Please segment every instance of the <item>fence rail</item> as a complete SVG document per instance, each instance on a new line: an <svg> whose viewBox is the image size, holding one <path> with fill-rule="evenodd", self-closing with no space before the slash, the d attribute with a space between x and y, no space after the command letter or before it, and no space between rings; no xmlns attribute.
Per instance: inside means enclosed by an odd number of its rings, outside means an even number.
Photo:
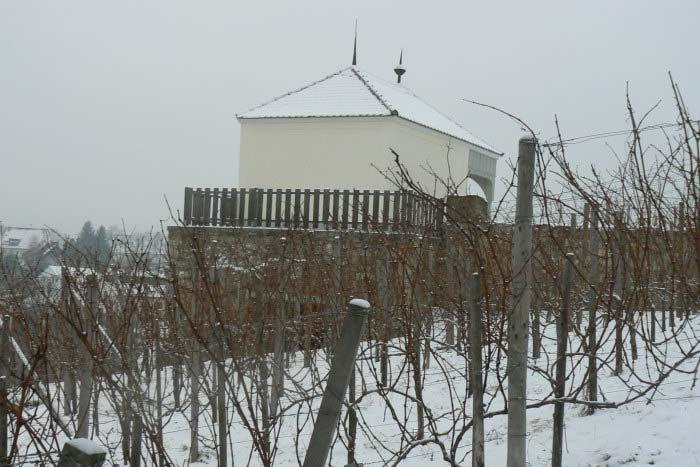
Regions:
<svg viewBox="0 0 700 467"><path fill-rule="evenodd" d="M414 192L406 190L388 191L370 190L291 189L235 188L194 188L186 187L182 220L185 225L196 226L262 227L279 228L307 228L333 230L395 231L416 230L441 230L444 220L443 209L423 200Z"/></svg>

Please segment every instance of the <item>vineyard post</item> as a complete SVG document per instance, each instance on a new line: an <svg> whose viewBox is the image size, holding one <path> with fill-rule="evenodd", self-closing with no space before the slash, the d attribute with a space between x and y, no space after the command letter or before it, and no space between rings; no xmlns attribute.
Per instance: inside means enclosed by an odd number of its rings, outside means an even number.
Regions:
<svg viewBox="0 0 700 467"><path fill-rule="evenodd" d="M621 375L623 367L623 312L622 289L623 285L622 262L622 257L623 253L622 246L622 212L616 212L614 219L614 239L613 243L614 257L613 261L614 273L614 291L613 295L615 327L615 341L614 345L615 355L615 362L614 375Z"/></svg>
<svg viewBox="0 0 700 467"><path fill-rule="evenodd" d="M137 396L142 403L143 397L138 360L138 355L136 351L129 352L127 372L129 376L129 384L130 388L129 392L125 393L125 402L129 411L128 419L131 420L132 426L130 437L131 441L129 465L136 467L141 467L141 453L143 429L143 421L140 407L134 399ZM127 339L129 349L137 349L140 343L139 334L137 330L142 327L142 323L138 323L136 319L132 319L128 329L129 333ZM140 335L146 340L142 333ZM136 410L132 409L136 406Z"/></svg>
<svg viewBox="0 0 700 467"><path fill-rule="evenodd" d="M434 272L434 263L433 250L428 243L424 243L422 247L427 249L425 260L421 262L424 267L420 268L427 273L422 280L422 293L420 297L422 307L418 308L421 315L422 329L424 335L423 342L423 371L428 370L430 366L431 349L430 344L432 339L433 329L432 297L430 288L427 284L428 279L432 280Z"/></svg>
<svg viewBox="0 0 700 467"><path fill-rule="evenodd" d="M570 220L570 230L568 238L569 245L566 251L569 252L573 252L575 248L577 241L577 218L576 213L572 213ZM575 314L575 323L579 327L582 320L582 311L580 307L577 307ZM576 257L572 253L571 261L575 261ZM573 320L569 320L569 327L573 326ZM580 268L583 266L579 263L578 267ZM583 257L581 257L581 261L583 261Z"/></svg>
<svg viewBox="0 0 700 467"><path fill-rule="evenodd" d="M589 256L591 230L590 226L591 224L591 205L587 203L584 205L583 218L581 248L579 268L581 270L586 270L587 260ZM582 325L583 310L577 310L577 327L580 329Z"/></svg>
<svg viewBox="0 0 700 467"><path fill-rule="evenodd" d="M218 402L218 417L219 467L226 467L228 464L227 460L228 456L227 449L228 429L226 399L226 370L225 366L226 358L226 351L224 327L220 324L218 327L219 336L219 346L218 346L216 370L218 372L217 385L216 389Z"/></svg>
<svg viewBox="0 0 700 467"><path fill-rule="evenodd" d="M513 276L511 284L511 313L508 320L508 359L507 363L508 385L508 427L507 464L511 467L526 466L526 439L527 435L526 412L526 387L527 369L530 296L532 241L534 170L537 140L533 137L528 136L520 139L517 168L518 173L515 224L514 228L512 257L513 267Z"/></svg>
<svg viewBox="0 0 700 467"><path fill-rule="evenodd" d="M63 377L63 393L64 415L69 416L74 413L75 409L74 399L76 391L75 384L75 380L72 361L67 361L62 369ZM67 269L63 266L61 277L61 300L60 304L62 315L67 316L72 310L68 309L72 306L71 292L67 276ZM74 351L74 342L71 337L71 341L67 343L67 351L71 353Z"/></svg>
<svg viewBox="0 0 700 467"><path fill-rule="evenodd" d="M179 350L177 346L171 356L173 362L172 367L173 401L175 409L180 409L181 407L182 370L182 361L179 357ZM173 317L172 328L169 327L168 332L169 336L179 336L180 330L179 322L181 310L180 306L173 296ZM177 345L175 340L171 339L173 345Z"/></svg>
<svg viewBox="0 0 700 467"><path fill-rule="evenodd" d="M380 252L376 260L376 272L378 297L381 302L382 312L382 330L380 354L380 379L382 387L386 387L388 380L388 369L389 363L388 348L389 330L390 322L389 324L390 315L389 310L391 303L389 280L390 274L389 268L391 267L388 244L379 250Z"/></svg>
<svg viewBox="0 0 700 467"><path fill-rule="evenodd" d="M484 416L482 378L482 313L481 306L482 290L481 277L479 273L474 273L471 278L471 288L470 325L469 329L470 337L471 363L470 387L472 392L472 467L483 467L485 463L484 454Z"/></svg>
<svg viewBox="0 0 700 467"><path fill-rule="evenodd" d="M320 408L304 460L304 467L321 467L325 465L339 419L343 401L355 363L357 353L369 313L369 303L363 300L355 299L350 302L333 358Z"/></svg>
<svg viewBox="0 0 700 467"><path fill-rule="evenodd" d="M156 401L156 424L158 449L158 467L163 467L165 462L163 454L164 452L163 442L162 409L163 402L162 397L162 378L161 374L162 364L161 333L161 320L155 320L155 347L154 364L156 372Z"/></svg>
<svg viewBox="0 0 700 467"><path fill-rule="evenodd" d="M450 291L458 291L458 279L455 273L456 251L455 252L454 238L450 237L448 240L449 244L448 249L449 253L447 258L443 258L443 266L446 273L446 278ZM455 319L458 308L451 303L448 303L446 311L447 315L444 321L445 329L445 338L447 346L451 348L455 345Z"/></svg>
<svg viewBox="0 0 700 467"><path fill-rule="evenodd" d="M276 417L280 400L284 393L284 352L286 344L285 342L286 310L286 287L285 264L286 240L283 236L281 239L281 252L278 261L278 281L277 302L273 355L273 381L270 408L270 413L272 417Z"/></svg>
<svg viewBox="0 0 700 467"><path fill-rule="evenodd" d="M600 258L599 254L600 246L600 234L598 230L599 220L598 210L593 208L591 216L591 224L589 244L590 260L590 264L588 281L591 288L591 302L589 306L588 327L587 331L588 337L587 349L588 353L588 397L590 401L597 401L597 323L598 293L598 289L600 278ZM592 413L594 409L591 407L588 413Z"/></svg>
<svg viewBox="0 0 700 467"><path fill-rule="evenodd" d="M199 438L198 434L199 422L199 388L200 356L197 339L191 338L191 343L192 347L190 350L191 361L189 370L190 374L190 394L191 398L190 409L190 452L189 458L190 462L198 462L200 457L199 450ZM193 253L191 272L192 289L191 314L194 320L198 316L199 308L199 303L198 301L200 276L196 259L196 249Z"/></svg>
<svg viewBox="0 0 700 467"><path fill-rule="evenodd" d="M412 357L413 379L416 402L416 420L417 426L416 439L421 440L424 436L424 419L423 398L422 393L423 389L422 366L423 360L421 354L421 335L423 331L424 323L424 318L422 315L422 303L425 284L417 275L420 267L414 267L415 274L414 281L412 285L412 289L414 309L414 317L411 324L412 334ZM416 266L421 265L418 261Z"/></svg>
<svg viewBox="0 0 700 467"><path fill-rule="evenodd" d="M355 458L356 444L357 422L358 422L356 410L354 406L356 399L356 370L354 365L353 365L350 376L348 391L348 437L347 460L347 465L352 466L358 465Z"/></svg>
<svg viewBox="0 0 700 467"><path fill-rule="evenodd" d="M532 339L532 358L536 360L540 358L541 354L542 333L541 322L541 299L540 292L538 287L533 286L532 291L532 321L531 325ZM533 260L533 276L536 278L540 277L540 268L536 266L536 262Z"/></svg>
<svg viewBox="0 0 700 467"><path fill-rule="evenodd" d="M93 314L97 306L97 277L93 274L87 277L87 302L83 308L83 329L82 333L84 348L82 349L84 353L84 360L80 370L80 391L78 413L78 424L76 430L76 438L89 438L89 411L93 388L92 354L91 343L93 337L92 324L94 318Z"/></svg>
<svg viewBox="0 0 700 467"><path fill-rule="evenodd" d="M562 307L557 318L557 352L555 382L555 399L561 399L565 396L566 374L566 357L570 319L570 297L573 279L572 276L573 262L575 257L573 253L567 253L563 282L563 294ZM562 454L564 419L564 402L560 400L555 402L553 420L552 467L561 467L562 463Z"/></svg>
<svg viewBox="0 0 700 467"><path fill-rule="evenodd" d="M7 406L5 402L8 396L7 392L7 379L10 373L9 368L9 362L8 358L10 353L9 340L9 336L10 316L5 314L2 318L2 327L0 331L0 466L7 466L8 458L8 428L9 420Z"/></svg>

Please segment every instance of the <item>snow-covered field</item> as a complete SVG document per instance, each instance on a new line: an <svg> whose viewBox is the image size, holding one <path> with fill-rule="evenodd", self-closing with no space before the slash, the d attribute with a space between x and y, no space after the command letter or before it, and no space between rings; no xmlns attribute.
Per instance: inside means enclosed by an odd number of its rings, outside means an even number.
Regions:
<svg viewBox="0 0 700 467"><path fill-rule="evenodd" d="M656 391L651 402L645 396L619 408L597 409L593 415L582 415L583 406L566 404L564 465L644 465L681 466L700 465L700 389L694 380L698 356L679 367L687 372L674 372ZM436 350L429 369L425 371L424 400L435 418L438 431L448 432L440 438L449 446L455 430L448 429L458 419L457 432L464 418L457 415L460 400L464 400L464 359L450 351ZM358 406L357 461L366 465L392 465L396 460L391 453L407 443L382 396L375 392L362 399ZM275 465L297 465L303 457L312 428L308 405L299 404L286 412L278 432ZM190 445L189 406L184 406L181 411L172 411L172 389L169 369L164 371L164 443L171 458L178 465L187 465ZM628 370L620 378L612 375L610 369L602 368L599 374L599 400L623 401L645 386L639 379L656 379L657 369L642 347L635 365L636 377ZM528 462L530 466L550 465L553 404L528 410ZM507 416L499 415L485 420L486 464L490 466L506 466ZM251 438L238 417L230 410L229 464L233 460L235 465L258 465L256 454L251 454ZM113 408L105 396L100 401L100 440L111 445L112 461L121 462L121 451L117 446L119 425ZM200 423L202 461L192 465L217 466L214 445L216 423L211 421L211 410L206 408L207 398L202 394L200 399L203 406ZM696 318L686 327L681 340L669 342L664 349L669 365L678 360L683 352L698 344L700 320ZM440 449L435 443L415 448L400 463L407 466L445 465ZM528 375L528 398L534 403L551 395L551 384L538 372L530 371ZM303 358L298 354L287 372L293 376L297 386L288 397L298 399L311 380L311 373L301 365ZM375 377L371 375L375 362L367 356L367 343L363 343L364 357L359 360L358 367L364 378L357 377L358 398L362 393L363 379L366 391L376 389ZM503 409L503 399L493 372L487 379L486 413ZM398 414L399 420L405 416L410 430L415 430L415 405L397 393L388 396L395 408L407 412ZM346 464L346 451L342 441L338 439L331 453L331 465L342 466ZM471 431L460 442L458 461L466 466L470 464ZM585 365L577 365L569 376L568 385L576 385L582 381ZM396 387L412 394L412 379L404 369ZM393 377L400 374L404 356L395 356L391 362ZM317 357L319 373L323 378L328 367L320 352ZM551 365L555 341L545 338L545 353L549 352ZM313 399L313 411L318 408L320 396ZM551 337L555 326L548 326L545 333ZM547 356L543 356L536 364L547 365ZM611 344L607 343L601 354L607 353ZM469 398L465 413L471 414ZM340 434L344 440L346 435L341 427ZM293 384L287 380L286 387L293 388Z"/></svg>

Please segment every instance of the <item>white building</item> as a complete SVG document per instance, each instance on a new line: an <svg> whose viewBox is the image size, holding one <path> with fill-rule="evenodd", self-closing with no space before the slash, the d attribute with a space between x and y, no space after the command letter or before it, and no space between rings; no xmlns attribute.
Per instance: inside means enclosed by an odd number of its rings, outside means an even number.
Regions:
<svg viewBox="0 0 700 467"><path fill-rule="evenodd" d="M16 259L20 265L39 272L49 265L56 264L61 252L60 246L62 241L59 235L47 228L19 227L5 226L0 223L0 257L7 259Z"/></svg>
<svg viewBox="0 0 700 467"><path fill-rule="evenodd" d="M46 228L20 227L5 226L0 223L0 249L4 255L11 255L19 257L32 248L52 243L59 243L61 239L57 234Z"/></svg>
<svg viewBox="0 0 700 467"><path fill-rule="evenodd" d="M467 177L473 179L482 189L488 202L492 202L497 163L500 154L488 144L422 100L400 83L388 83L352 66L343 69L301 88L283 95L237 116L241 126L240 143L239 183L241 187L288 188L396 189L397 169L390 147L395 150L414 181L426 190L443 196L446 192L445 182L436 182L436 176L454 186L449 190L453 194L465 194Z"/></svg>

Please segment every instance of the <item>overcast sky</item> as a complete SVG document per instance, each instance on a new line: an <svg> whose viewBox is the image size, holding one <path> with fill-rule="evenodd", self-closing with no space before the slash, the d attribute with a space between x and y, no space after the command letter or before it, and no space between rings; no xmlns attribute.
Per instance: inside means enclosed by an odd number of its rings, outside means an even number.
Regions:
<svg viewBox="0 0 700 467"><path fill-rule="evenodd" d="M405 48L406 86L512 158L521 132L516 125L493 112L461 102L466 98L494 104L521 116L545 137L553 136L553 117L556 112L568 137L627 128L624 96L626 80L640 112L662 98L662 104L650 122L665 122L674 118L667 72L671 70L683 89L688 107L697 111L700 101L697 29L700 1L511 1L507 2L367 1L266 2L262 1L54 1L4 0L0 4L0 220L7 225L46 225L74 234L86 219L105 225L122 224L144 230L168 216L165 197L177 208L181 207L183 186L231 186L236 184L239 128L235 114L350 64L354 21L359 19L358 66L391 81L399 49ZM571 154L577 164L612 167L611 151L602 140L578 146ZM499 162L499 177L506 174L506 159Z"/></svg>

